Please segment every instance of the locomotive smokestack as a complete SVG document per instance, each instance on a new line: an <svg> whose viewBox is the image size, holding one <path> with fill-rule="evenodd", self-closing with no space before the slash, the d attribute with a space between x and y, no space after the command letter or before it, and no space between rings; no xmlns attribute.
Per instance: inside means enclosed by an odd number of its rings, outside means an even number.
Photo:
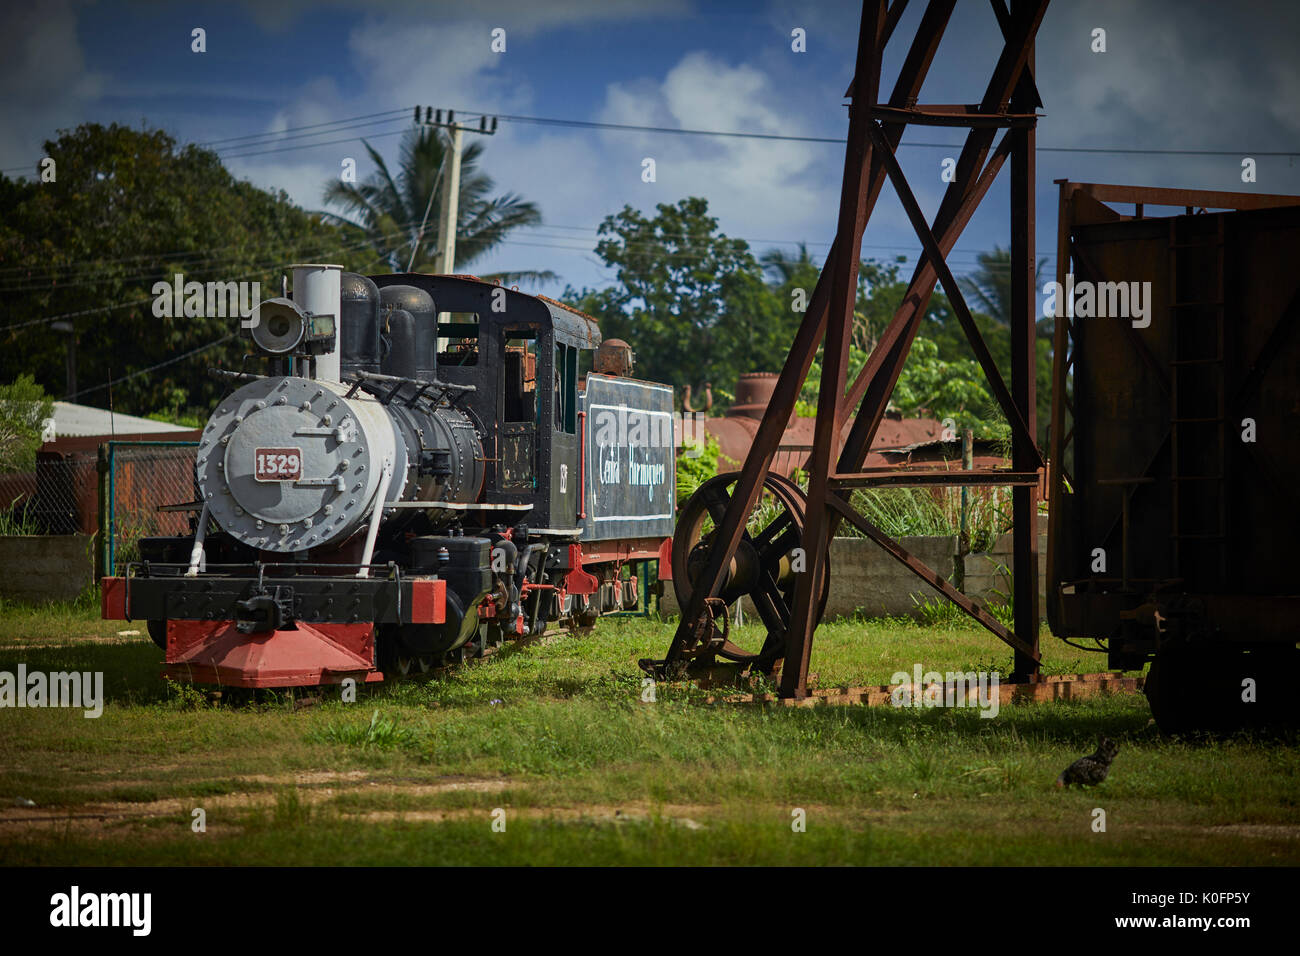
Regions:
<svg viewBox="0 0 1300 956"><path fill-rule="evenodd" d="M340 346L342 337L340 285L342 266L327 264L298 264L292 266L294 304L314 316L323 315L333 316L335 325L334 344L330 350L317 355L314 362L313 377L318 380L340 382Z"/></svg>

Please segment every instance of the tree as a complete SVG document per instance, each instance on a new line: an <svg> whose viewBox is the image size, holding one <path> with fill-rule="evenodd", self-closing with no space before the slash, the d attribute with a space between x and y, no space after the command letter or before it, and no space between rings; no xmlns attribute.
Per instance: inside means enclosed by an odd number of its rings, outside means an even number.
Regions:
<svg viewBox="0 0 1300 956"><path fill-rule="evenodd" d="M777 287L799 280L806 280L810 275L814 284L820 272L820 268L810 254L806 242L798 242L798 255L792 257L779 248L774 247L763 254L759 259L765 274Z"/></svg>
<svg viewBox="0 0 1300 956"><path fill-rule="evenodd" d="M437 255L441 245L439 210L450 181L444 170L451 135L436 127L413 127L402 139L397 173L393 173L379 151L362 141L376 169L363 183L346 183L336 178L326 183L324 201L343 210L342 214L326 213L328 219L363 237L392 272L438 272ZM467 268L496 247L516 228L541 224L542 216L536 205L512 193L490 196L495 182L478 168L485 147L477 140L462 148L455 254L456 268ZM492 274L484 277L509 282L552 279L554 274L547 271L519 271ZM413 248L415 252L414 264L408 269Z"/></svg>
<svg viewBox="0 0 1300 956"><path fill-rule="evenodd" d="M55 395L63 396L66 335L50 328L51 317L68 315L78 337L78 400L140 414L176 405L205 416L226 387L204 374L209 365L238 366L245 349L235 316L156 317L152 286L180 274L189 282L259 281L261 298L277 294L285 265L302 261L339 262L363 269L370 258L349 247L343 232L292 204L283 192L272 193L233 178L213 152L192 145L181 147L163 131L86 124L45 143L45 154L56 161L54 182L0 179L0 293L7 303L0 333L0 382L26 371Z"/></svg>
<svg viewBox="0 0 1300 956"><path fill-rule="evenodd" d="M940 357L938 348L933 341L919 335L914 339L890 400L891 404L907 417L929 417L941 420L951 419L958 428L971 427L977 437L1002 439L1005 435L1006 424L987 386L983 371L973 358L946 360ZM812 365L801 395L800 405L804 414L815 415L822 370L820 354ZM870 352L851 344L846 380L851 381L866 363Z"/></svg>
<svg viewBox="0 0 1300 956"><path fill-rule="evenodd" d="M44 423L53 414L53 402L30 375L21 375L9 385L0 385L0 474L29 471L35 467L36 452L42 443Z"/></svg>
<svg viewBox="0 0 1300 956"><path fill-rule="evenodd" d="M629 206L602 221L596 253L617 272L619 285L600 290L565 290L565 300L601 319L604 337L621 337L631 342L638 356L638 375L680 386L710 381L729 387L743 371L779 370L801 316L782 303L763 282L761 268L744 241L721 234L704 198L688 197L675 205L659 204L652 218Z"/></svg>

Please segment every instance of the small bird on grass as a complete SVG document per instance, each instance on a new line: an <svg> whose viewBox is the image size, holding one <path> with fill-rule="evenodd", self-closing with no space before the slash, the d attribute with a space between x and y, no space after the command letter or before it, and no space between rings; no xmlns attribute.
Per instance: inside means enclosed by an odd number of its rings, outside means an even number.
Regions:
<svg viewBox="0 0 1300 956"><path fill-rule="evenodd" d="M1067 787L1073 784L1087 786L1099 784L1106 779L1111 764L1119 749L1117 744L1105 737L1100 737L1098 750L1090 755L1079 759L1066 768L1056 781L1056 788Z"/></svg>

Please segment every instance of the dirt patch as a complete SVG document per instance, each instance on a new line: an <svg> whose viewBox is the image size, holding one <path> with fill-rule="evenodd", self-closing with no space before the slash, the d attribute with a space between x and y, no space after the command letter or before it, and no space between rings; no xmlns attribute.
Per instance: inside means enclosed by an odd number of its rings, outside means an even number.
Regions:
<svg viewBox="0 0 1300 956"><path fill-rule="evenodd" d="M698 806L682 806L666 805L653 808L637 805L622 807L600 806L574 807L505 808L507 825L511 819L519 819L593 823L605 825L643 824L657 819L686 830L700 830L708 827L694 818L705 816L710 808ZM490 812L479 807L442 810L384 811L368 811L347 815L351 818L373 823L400 822L430 822L437 823L465 820L483 820L485 824L491 820Z"/></svg>
<svg viewBox="0 0 1300 956"><path fill-rule="evenodd" d="M276 804L278 793L274 790L167 798L150 801L104 801L63 809L47 807L0 807L0 833L59 825L84 830L96 831L120 824L174 816L189 817L195 808L204 808L210 822L215 811L267 808ZM428 782L368 780L366 771L307 771L282 775L254 775L235 778L235 785L255 783L279 787L293 786L301 804L323 805L341 795L358 792L396 794L424 797L453 792L498 792L509 788L511 781L499 778L446 778Z"/></svg>
<svg viewBox="0 0 1300 956"><path fill-rule="evenodd" d="M1226 824L1207 828L1207 832L1215 835L1226 834L1268 839L1300 839L1300 826L1275 824Z"/></svg>

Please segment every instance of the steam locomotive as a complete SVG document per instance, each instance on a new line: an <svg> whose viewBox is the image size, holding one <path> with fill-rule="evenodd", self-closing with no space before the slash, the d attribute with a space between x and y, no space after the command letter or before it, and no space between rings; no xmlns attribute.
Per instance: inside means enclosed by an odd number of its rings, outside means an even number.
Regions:
<svg viewBox="0 0 1300 956"><path fill-rule="evenodd" d="M102 584L104 618L147 621L150 635L165 652L165 674L172 679L250 688L307 686L406 674L486 652L506 639L539 633L552 621L587 628L602 614L638 609L645 597L636 572L650 560L669 578L675 485L672 388L632 378L634 354L626 341L602 340L596 320L555 301L464 276L401 274L366 277L332 265L293 265L293 295L265 300L241 323L264 370L212 370L233 384L203 429L196 456L197 500L168 506L196 512L191 535L142 539L139 560Z"/></svg>

